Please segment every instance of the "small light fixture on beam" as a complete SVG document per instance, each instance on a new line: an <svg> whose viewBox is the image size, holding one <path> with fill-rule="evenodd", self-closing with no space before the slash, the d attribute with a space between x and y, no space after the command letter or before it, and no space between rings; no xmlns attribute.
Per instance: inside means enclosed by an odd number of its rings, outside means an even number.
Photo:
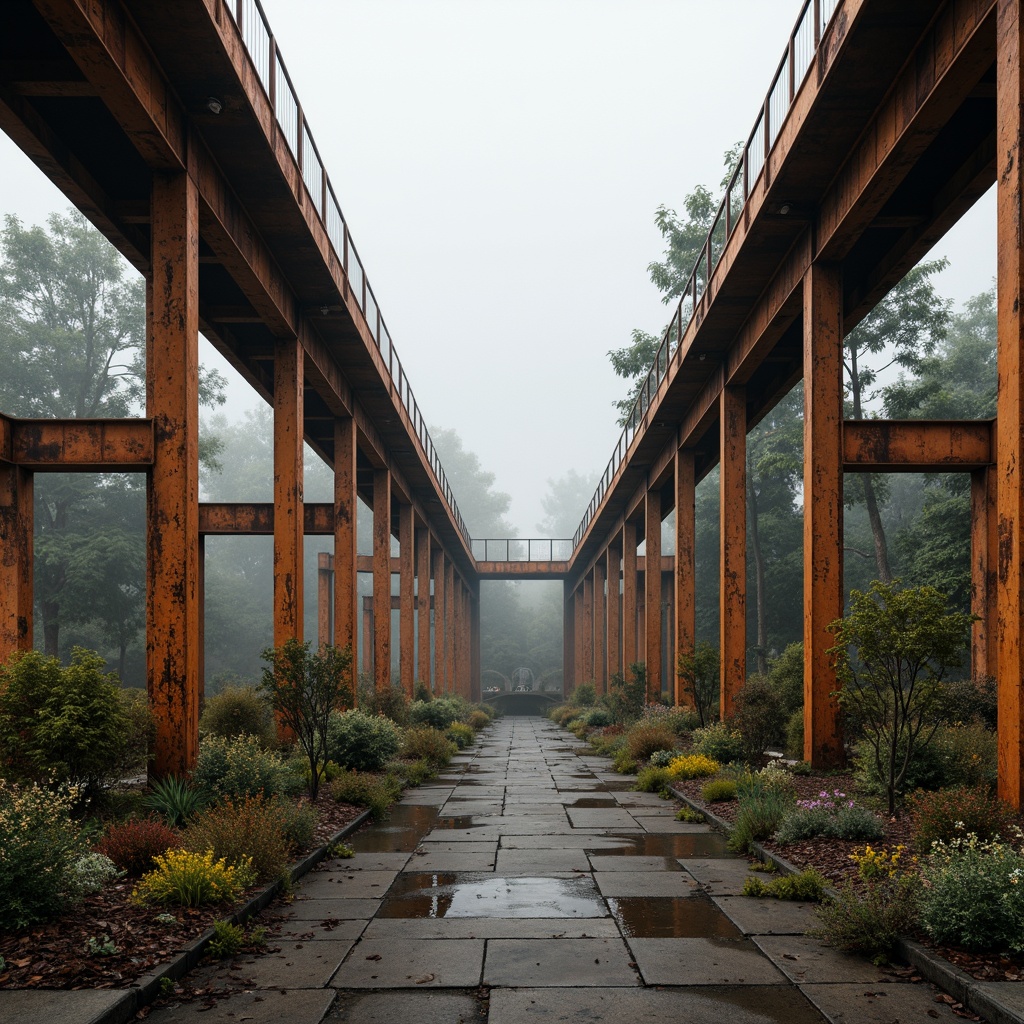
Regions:
<svg viewBox="0 0 1024 1024"><path fill-rule="evenodd" d="M219 115L223 109L223 105L220 99L214 96L208 96L204 102L207 110L214 115Z"/></svg>
<svg viewBox="0 0 1024 1024"><path fill-rule="evenodd" d="M791 210L791 207L789 203L783 203L779 209L779 213L784 216L789 214Z"/></svg>
<svg viewBox="0 0 1024 1024"><path fill-rule="evenodd" d="M324 304L320 306L320 311L321 315L326 317L330 313L330 308L328 304Z"/></svg>

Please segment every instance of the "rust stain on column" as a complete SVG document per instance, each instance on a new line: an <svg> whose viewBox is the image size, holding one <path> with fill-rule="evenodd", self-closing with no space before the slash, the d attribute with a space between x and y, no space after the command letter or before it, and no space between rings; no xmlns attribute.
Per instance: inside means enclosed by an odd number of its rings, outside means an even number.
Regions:
<svg viewBox="0 0 1024 1024"><path fill-rule="evenodd" d="M389 469L376 469L373 475L373 559L374 651L374 679L377 692L391 687L391 485Z"/></svg>
<svg viewBox="0 0 1024 1024"><path fill-rule="evenodd" d="M622 641L623 663L623 675L628 675L629 666L638 660L637 649L637 631L638 627L637 592L638 587L637 568L637 531L635 523L627 521L623 526L622 569L623 582Z"/></svg>
<svg viewBox="0 0 1024 1024"><path fill-rule="evenodd" d="M997 354L998 376L997 415L997 569L998 795L1020 809L1024 798L1024 706L1021 699L1024 671L1024 585L1022 578L1022 532L1024 528L1024 480L1021 469L1024 452L1024 324L1021 303L1024 298L1024 277L1022 210L1024 202L1024 175L1022 146L1024 99L1024 24L1021 17L1021 0L1002 0L997 9L996 105L997 109Z"/></svg>
<svg viewBox="0 0 1024 1024"><path fill-rule="evenodd" d="M585 664L584 659L583 595L579 586L573 593L574 649L572 686L573 690L584 681Z"/></svg>
<svg viewBox="0 0 1024 1024"><path fill-rule="evenodd" d="M479 582L470 593L470 700L477 704L482 698L480 623L480 605Z"/></svg>
<svg viewBox="0 0 1024 1024"><path fill-rule="evenodd" d="M568 580L564 580L563 588L563 698L567 699L572 690L575 668L576 635L574 610L575 606L572 586Z"/></svg>
<svg viewBox="0 0 1024 1024"><path fill-rule="evenodd" d="M662 691L662 628L661 605L661 496L657 490L652 489L647 492L645 499L645 535L646 539L645 560L645 657L647 672L648 703L660 702Z"/></svg>
<svg viewBox="0 0 1024 1024"><path fill-rule="evenodd" d="M155 173L151 207L152 279L148 292L147 415L154 423L155 453L147 487L147 686L156 729L151 768L152 776L182 775L194 768L198 742L199 669L198 516L198 206L195 183L186 173Z"/></svg>
<svg viewBox="0 0 1024 1024"><path fill-rule="evenodd" d="M0 661L4 661L17 650L31 650L33 641L33 479L31 473L12 465L0 465Z"/></svg>
<svg viewBox="0 0 1024 1024"><path fill-rule="evenodd" d="M331 618L331 592L333 581L333 560L331 554L321 551L318 555L317 620L317 640L318 646L332 643Z"/></svg>
<svg viewBox="0 0 1024 1024"><path fill-rule="evenodd" d="M303 352L298 340L278 340L275 345L274 381L274 643L277 647L292 638L303 639L303 553L304 531L303 489Z"/></svg>
<svg viewBox="0 0 1024 1024"><path fill-rule="evenodd" d="M593 632L594 654L594 677L598 696L607 693L607 661L606 650L607 634L606 630L607 612L606 581L606 560L600 557L595 564L593 572L594 582L594 623Z"/></svg>
<svg viewBox="0 0 1024 1024"><path fill-rule="evenodd" d="M695 457L692 449L679 449L675 458L676 551L674 576L676 637L673 670L681 653L691 653L695 644ZM674 702L677 706L692 706L692 695L687 692L681 678L675 675Z"/></svg>
<svg viewBox="0 0 1024 1024"><path fill-rule="evenodd" d="M582 665L581 682L592 682L594 678L594 590L593 575L588 573L582 581L582 639L581 643L582 659Z"/></svg>
<svg viewBox="0 0 1024 1024"><path fill-rule="evenodd" d="M720 633L721 666L720 705L723 719L731 717L735 711L735 696L746 680L746 516L745 493L746 427L745 389L727 386L722 392L720 402Z"/></svg>
<svg viewBox="0 0 1024 1024"><path fill-rule="evenodd" d="M839 687L832 661L825 652L835 641L827 626L843 614L843 499L842 444L843 439L842 284L838 267L814 264L806 274L803 285L803 327L805 399L804 436L804 756L816 767L836 767L844 762L840 712L831 693Z"/></svg>
<svg viewBox="0 0 1024 1024"><path fill-rule="evenodd" d="M432 554L434 589L434 671L431 687L432 693L443 693L445 689L445 671L446 667L445 646L445 618L447 606L445 581L445 557L442 547L433 547Z"/></svg>
<svg viewBox="0 0 1024 1024"><path fill-rule="evenodd" d="M349 683L354 707L358 687L359 653L357 639L358 628L357 521L357 434L355 420L350 417L340 417L335 420L334 471L334 616L333 643L340 648L351 644L352 657ZM364 654L368 657L369 651L364 642Z"/></svg>
<svg viewBox="0 0 1024 1024"><path fill-rule="evenodd" d="M454 565L446 555L444 568L445 578L445 623L444 640L445 662L445 692L455 692L456 687L455 670L455 644L457 624L455 606L455 584Z"/></svg>
<svg viewBox="0 0 1024 1024"><path fill-rule="evenodd" d="M400 676L402 687L407 697L411 700L413 695L415 671L415 616L414 577L415 573L413 509L411 505L403 503L399 505L399 542L400 546L399 601L400 657Z"/></svg>
<svg viewBox="0 0 1024 1024"><path fill-rule="evenodd" d="M973 471L971 476L971 610L978 618L972 625L971 665L972 676L977 680L996 675L997 670L996 635L997 574L996 569L997 552L995 467Z"/></svg>
<svg viewBox="0 0 1024 1024"><path fill-rule="evenodd" d="M621 542L614 542L609 545L606 555L606 571L607 591L606 614L606 678L610 686L612 677L622 671L621 660L620 627L621 615L620 579L621 575Z"/></svg>
<svg viewBox="0 0 1024 1024"><path fill-rule="evenodd" d="M420 528L415 530L416 562L416 610L417 652L416 679L429 688L431 684L431 643L430 615L431 599L431 545L429 529Z"/></svg>

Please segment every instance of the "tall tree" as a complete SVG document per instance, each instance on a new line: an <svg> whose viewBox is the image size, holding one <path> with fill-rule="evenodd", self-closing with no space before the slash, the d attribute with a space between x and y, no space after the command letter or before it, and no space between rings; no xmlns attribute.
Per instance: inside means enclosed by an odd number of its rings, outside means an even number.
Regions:
<svg viewBox="0 0 1024 1024"><path fill-rule="evenodd" d="M542 499L542 506L546 516L536 525L541 536L553 538L572 538L579 524L597 485L597 475L592 473L582 474L574 469L570 469L560 477L547 480L548 492Z"/></svg>
<svg viewBox="0 0 1024 1024"><path fill-rule="evenodd" d="M434 427L430 431L446 476L464 520L471 535L478 538L513 536L514 530L506 517L511 504L511 495L494 489L495 475L483 469L478 456L464 447L462 439L455 429Z"/></svg>

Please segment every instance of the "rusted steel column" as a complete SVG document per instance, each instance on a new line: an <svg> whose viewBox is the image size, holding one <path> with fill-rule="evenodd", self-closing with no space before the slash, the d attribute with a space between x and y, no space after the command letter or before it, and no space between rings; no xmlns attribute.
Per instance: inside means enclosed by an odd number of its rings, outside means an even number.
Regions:
<svg viewBox="0 0 1024 1024"><path fill-rule="evenodd" d="M481 653L480 635L481 631L479 581L470 592L470 700L475 703L479 703L482 698Z"/></svg>
<svg viewBox="0 0 1024 1024"><path fill-rule="evenodd" d="M412 700L415 672L415 616L414 577L415 571L413 507L402 502L399 507L400 578L399 583L400 675L402 687L407 697Z"/></svg>
<svg viewBox="0 0 1024 1024"><path fill-rule="evenodd" d="M695 647L695 458L693 449L679 449L675 459L675 496L676 516L674 589L675 623L675 652L673 671L681 654L689 654ZM692 706L692 696L686 691L682 679L676 674L674 688L674 703L678 706Z"/></svg>
<svg viewBox="0 0 1024 1024"><path fill-rule="evenodd" d="M972 471L971 478L971 565L972 569L971 610L977 617L972 628L971 663L972 675L976 680L996 675L996 653L997 555L996 472L994 467Z"/></svg>
<svg viewBox="0 0 1024 1024"><path fill-rule="evenodd" d="M998 795L1020 809L1024 795L1024 706L1020 697L1024 678L1024 509L1024 325L1024 275L1022 209L1024 202L1024 153L1022 149L1024 98L1024 24L1020 0L1002 0L997 7L997 316L998 320L997 473L998 554L997 578L998 682Z"/></svg>
<svg viewBox="0 0 1024 1024"><path fill-rule="evenodd" d="M363 600L362 639L361 649L363 661L361 670L368 675L374 675L374 619L373 596L366 595Z"/></svg>
<svg viewBox="0 0 1024 1024"><path fill-rule="evenodd" d="M594 647L593 643L595 627L594 618L594 582L592 573L587 573L582 582L582 670L582 682L592 682L594 678Z"/></svg>
<svg viewBox="0 0 1024 1024"><path fill-rule="evenodd" d="M575 640L573 684L573 690L584 681L585 665L584 629L583 612L583 597L581 587L577 587L573 595L574 634Z"/></svg>
<svg viewBox="0 0 1024 1024"><path fill-rule="evenodd" d="M620 538L609 545L606 555L607 600L606 605L606 676L609 686L613 676L622 671L620 633L621 610L620 585L622 551Z"/></svg>
<svg viewBox="0 0 1024 1024"><path fill-rule="evenodd" d="M606 580L606 558L600 557L595 564L593 572L594 582L594 623L593 632L594 654L594 677L598 696L607 693L607 658L606 653L607 635L606 631L607 611Z"/></svg>
<svg viewBox="0 0 1024 1024"><path fill-rule="evenodd" d="M303 552L304 530L303 492L303 350L298 340L279 340L275 344L274 381L274 643L277 647L292 638L303 639Z"/></svg>
<svg viewBox="0 0 1024 1024"><path fill-rule="evenodd" d="M182 775L194 768L198 743L199 669L198 522L198 208L196 184L187 173L154 173L151 208L152 286L148 293L147 416L153 419L156 447L147 485L147 687L156 729L151 770L152 776Z"/></svg>
<svg viewBox="0 0 1024 1024"><path fill-rule="evenodd" d="M746 413L745 389L729 386L723 389L720 401L720 644L721 656L720 697L721 716L725 720L735 713L735 698L746 679L746 508L745 503Z"/></svg>
<svg viewBox="0 0 1024 1024"><path fill-rule="evenodd" d="M803 282L803 321L805 398L804 443L804 757L816 767L828 768L844 763L840 713L831 693L839 687L832 660L824 653L835 641L827 626L843 614L843 478L842 470L843 366L842 284L839 267L812 264Z"/></svg>
<svg viewBox="0 0 1024 1024"><path fill-rule="evenodd" d="M434 671L431 687L432 693L443 693L445 688L445 667L446 663L445 650L445 617L447 604L446 593L445 555L442 548L435 546L432 550L434 588L434 611L433 615L434 627Z"/></svg>
<svg viewBox="0 0 1024 1024"><path fill-rule="evenodd" d="M334 614L333 645L340 647L351 645L352 654L350 686L355 704L358 686L359 656L357 638L358 634L357 509L357 436L355 420L349 416L335 419L334 440ZM364 641L364 657L370 657Z"/></svg>
<svg viewBox="0 0 1024 1024"><path fill-rule="evenodd" d="M453 563L446 556L444 569L445 577L445 625L444 638L445 660L445 692L456 692L455 664L455 643L457 627L456 610L456 592L454 568Z"/></svg>
<svg viewBox="0 0 1024 1024"><path fill-rule="evenodd" d="M431 681L430 672L431 646L430 613L431 579L430 581L431 550L429 529L420 528L415 530L416 566L416 618L417 640L417 661L415 677L429 689Z"/></svg>
<svg viewBox="0 0 1024 1024"><path fill-rule="evenodd" d="M622 569L623 587L622 632L623 675L627 677L629 666L638 660L637 649L637 621L638 617L637 600L638 581L637 570L637 531L635 523L627 521L623 527Z"/></svg>
<svg viewBox="0 0 1024 1024"><path fill-rule="evenodd" d="M200 533L197 540L198 594L198 610L197 614L198 626L198 699L200 716L205 706L205 643L206 583L205 565L206 557L206 537Z"/></svg>
<svg viewBox="0 0 1024 1024"><path fill-rule="evenodd" d="M572 691L575 668L575 622L574 609L575 605L572 587L569 580L563 580L563 664L562 668L563 686L563 698L567 700Z"/></svg>
<svg viewBox="0 0 1024 1024"><path fill-rule="evenodd" d="M390 473L388 469L375 469L373 476L373 596L374 618L374 684L377 691L385 690L391 686L391 504Z"/></svg>
<svg viewBox="0 0 1024 1024"><path fill-rule="evenodd" d="M660 491L650 488L645 497L646 570L645 575L645 657L647 672L647 699L650 704L660 702L662 691L662 651L661 580L661 530L662 520Z"/></svg>
<svg viewBox="0 0 1024 1024"><path fill-rule="evenodd" d="M468 699L469 688L468 679L469 622L467 592L464 583L460 577L457 584L456 620L457 624L456 647L456 677L458 681L457 692L463 697Z"/></svg>
<svg viewBox="0 0 1024 1024"><path fill-rule="evenodd" d="M330 565L331 557L328 552L319 552L318 558L317 643L319 647L332 642L330 597L333 571Z"/></svg>
<svg viewBox="0 0 1024 1024"><path fill-rule="evenodd" d="M17 650L31 650L33 641L33 474L16 466L0 466L0 662L5 661Z"/></svg>

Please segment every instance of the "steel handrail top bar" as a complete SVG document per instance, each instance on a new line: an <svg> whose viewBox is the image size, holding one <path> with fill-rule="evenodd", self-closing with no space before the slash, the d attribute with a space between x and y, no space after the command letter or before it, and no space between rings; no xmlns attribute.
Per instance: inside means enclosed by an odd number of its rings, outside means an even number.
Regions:
<svg viewBox="0 0 1024 1024"><path fill-rule="evenodd" d="M403 367L396 351L345 220L260 0L223 0L225 7L235 22L255 71L297 165L308 195L322 223L344 273L351 293L358 305L385 365L400 403L408 415L417 438L426 456L438 486L467 545L472 541Z"/></svg>
<svg viewBox="0 0 1024 1024"><path fill-rule="evenodd" d="M700 254L683 290L674 315L665 330L657 353L628 416L618 442L573 539L573 551L578 548L633 442L644 430L644 417L658 388L668 374L670 362L679 345L752 190L761 174L787 115L818 51L822 37L842 0L804 0L794 28L753 127L744 146L740 160L731 175L723 197Z"/></svg>
<svg viewBox="0 0 1024 1024"><path fill-rule="evenodd" d="M471 540L471 549L474 559L479 562L560 562L569 560L574 549L572 538L484 538Z"/></svg>

